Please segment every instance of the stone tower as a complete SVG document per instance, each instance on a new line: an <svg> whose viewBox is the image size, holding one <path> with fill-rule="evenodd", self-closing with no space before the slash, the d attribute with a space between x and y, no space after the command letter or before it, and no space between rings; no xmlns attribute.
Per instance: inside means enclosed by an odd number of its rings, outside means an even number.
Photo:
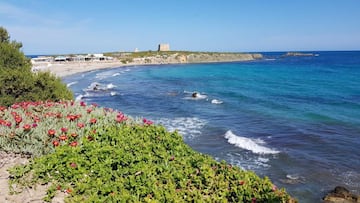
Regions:
<svg viewBox="0 0 360 203"><path fill-rule="evenodd" d="M170 51L170 47L169 44L159 44L158 49L158 51Z"/></svg>

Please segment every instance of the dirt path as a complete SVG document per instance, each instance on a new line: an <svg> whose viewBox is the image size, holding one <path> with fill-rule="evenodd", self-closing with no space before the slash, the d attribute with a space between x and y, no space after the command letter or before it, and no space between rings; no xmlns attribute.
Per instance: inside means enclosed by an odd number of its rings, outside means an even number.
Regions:
<svg viewBox="0 0 360 203"><path fill-rule="evenodd" d="M3 203L40 203L45 202L42 200L46 193L47 186L40 185L36 187L36 190L32 189L25 189L22 193L14 195L9 195L9 184L8 186L9 174L7 169L19 164L24 164L28 163L29 159L20 155L10 154L0 151L0 202ZM63 203L65 195L64 193L58 193L58 195L53 199L52 203Z"/></svg>

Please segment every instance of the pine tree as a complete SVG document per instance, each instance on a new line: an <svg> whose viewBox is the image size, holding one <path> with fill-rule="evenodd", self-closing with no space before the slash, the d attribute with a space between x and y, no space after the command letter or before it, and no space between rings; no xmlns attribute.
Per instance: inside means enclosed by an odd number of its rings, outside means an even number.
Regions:
<svg viewBox="0 0 360 203"><path fill-rule="evenodd" d="M8 106L16 102L29 101L50 100L55 101L63 99L73 99L73 94L60 79L48 72L33 73L31 70L31 65L30 61L21 50L22 46L22 43L14 41L10 41L10 37L6 29L0 26L0 105Z"/></svg>

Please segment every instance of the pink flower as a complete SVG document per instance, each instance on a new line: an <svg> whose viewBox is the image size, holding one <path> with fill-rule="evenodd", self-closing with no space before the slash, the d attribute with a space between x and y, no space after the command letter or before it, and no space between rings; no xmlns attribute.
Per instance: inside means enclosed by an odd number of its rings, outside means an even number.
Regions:
<svg viewBox="0 0 360 203"><path fill-rule="evenodd" d="M60 145L59 141L56 141L56 140L52 142L53 146L56 147Z"/></svg>
<svg viewBox="0 0 360 203"><path fill-rule="evenodd" d="M144 118L143 121L144 124L148 125L152 125L153 123L153 122Z"/></svg>
<svg viewBox="0 0 360 203"><path fill-rule="evenodd" d="M34 122L36 122L36 123L40 121L40 118L36 116L33 117Z"/></svg>
<svg viewBox="0 0 360 203"><path fill-rule="evenodd" d="M95 124L97 121L97 119L95 118L91 118L90 121L91 124Z"/></svg>
<svg viewBox="0 0 360 203"><path fill-rule="evenodd" d="M117 115L115 120L119 123L123 122L123 121L127 120L127 118L123 113L119 112Z"/></svg>
<svg viewBox="0 0 360 203"><path fill-rule="evenodd" d="M81 123L77 123L77 127L82 128L86 125L85 124L80 122Z"/></svg>
<svg viewBox="0 0 360 203"><path fill-rule="evenodd" d="M73 162L71 164L70 162L70 167L75 168L77 167L77 164Z"/></svg>
<svg viewBox="0 0 360 203"><path fill-rule="evenodd" d="M67 128L63 127L61 128L61 132L65 133L69 130Z"/></svg>
<svg viewBox="0 0 360 203"><path fill-rule="evenodd" d="M20 108L20 105L18 104L14 104L10 107L14 109Z"/></svg>
<svg viewBox="0 0 360 203"><path fill-rule="evenodd" d="M68 139L66 135L61 135L60 137L59 135L59 139L62 141L64 141Z"/></svg>
<svg viewBox="0 0 360 203"><path fill-rule="evenodd" d="M79 144L75 141L74 141L70 143L71 148L72 147L75 147Z"/></svg>
<svg viewBox="0 0 360 203"><path fill-rule="evenodd" d="M18 115L16 115L15 118L15 122L18 124L22 122L22 117Z"/></svg>
<svg viewBox="0 0 360 203"><path fill-rule="evenodd" d="M69 194L73 191L69 188L65 190L65 193Z"/></svg>
<svg viewBox="0 0 360 203"><path fill-rule="evenodd" d="M53 129L49 129L51 130L48 130L48 135L50 136L54 136L56 133L57 132Z"/></svg>
<svg viewBox="0 0 360 203"><path fill-rule="evenodd" d="M87 104L83 101L81 101L80 103L80 107L81 106L85 107L86 105Z"/></svg>
<svg viewBox="0 0 360 203"><path fill-rule="evenodd" d="M32 126L34 128L35 128L39 125L37 123L33 123Z"/></svg>
<svg viewBox="0 0 360 203"><path fill-rule="evenodd" d="M24 131L30 131L31 129L31 125L29 124L25 124L23 127Z"/></svg>
<svg viewBox="0 0 360 203"><path fill-rule="evenodd" d="M71 114L69 114L68 116L67 114L67 119L70 121L74 121L76 118L76 116Z"/></svg>

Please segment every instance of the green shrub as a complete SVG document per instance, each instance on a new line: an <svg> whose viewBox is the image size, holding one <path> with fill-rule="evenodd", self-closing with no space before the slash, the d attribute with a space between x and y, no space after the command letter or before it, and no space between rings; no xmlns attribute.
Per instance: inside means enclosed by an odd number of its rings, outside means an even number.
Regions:
<svg viewBox="0 0 360 203"><path fill-rule="evenodd" d="M36 146L44 156L37 156L28 165L15 167L10 170L12 191L17 191L23 187L31 187L37 184L51 183L45 200L50 201L58 191L67 193L66 202L254 202L285 202L290 198L283 189L277 189L268 178L262 179L252 172L244 171L237 167L229 165L224 162L219 163L210 157L196 152L183 142L182 137L176 133L171 133L161 126L153 125L151 121L128 118L119 112L82 103L64 102L43 102L41 103L22 103L13 105L9 108L2 107L0 112L3 119L1 132L5 132L3 142L24 146L22 151L31 150L31 146ZM36 121L37 126L29 128L27 124ZM17 149L10 144L9 151ZM21 144L23 142L36 143L31 145ZM9 127L7 122L14 122Z"/></svg>
<svg viewBox="0 0 360 203"><path fill-rule="evenodd" d="M49 73L40 73L34 74L31 70L31 62L21 51L22 44L15 41L10 42L10 38L5 28L0 27L0 99L0 105L8 106L16 102L25 101L51 100L56 101L62 99L73 99L73 95L69 89L63 84L59 78L57 78Z"/></svg>
<svg viewBox="0 0 360 203"><path fill-rule="evenodd" d="M49 72L39 72L35 74L34 75L34 88L32 92L32 96L30 93L30 98L33 98L32 101L46 101L44 100L58 101L61 99L69 100L73 98L73 94L61 80L61 79L57 77ZM22 101L27 101L26 99Z"/></svg>

